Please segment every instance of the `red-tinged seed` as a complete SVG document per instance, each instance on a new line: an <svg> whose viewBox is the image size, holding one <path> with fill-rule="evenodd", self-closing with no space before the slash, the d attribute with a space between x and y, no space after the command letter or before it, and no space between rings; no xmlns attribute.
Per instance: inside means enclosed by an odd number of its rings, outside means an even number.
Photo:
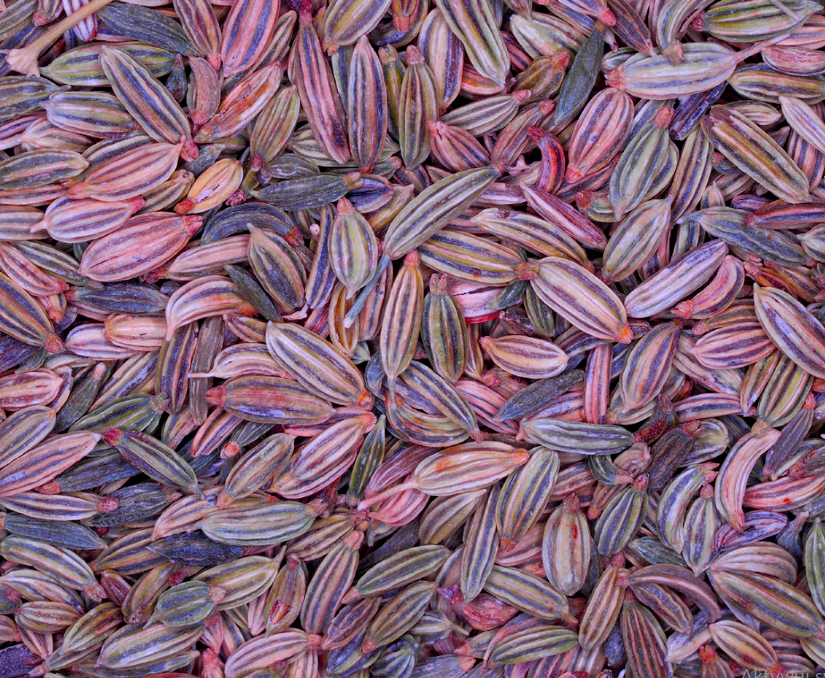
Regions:
<svg viewBox="0 0 825 678"><path fill-rule="evenodd" d="M217 110L207 123L201 127L194 140L204 142L231 138L249 124L264 108L277 91L282 77L282 68L280 63L276 62L246 77L224 96Z"/></svg>
<svg viewBox="0 0 825 678"><path fill-rule="evenodd" d="M122 201L141 196L158 187L170 177L176 168L181 149L179 145L156 143L127 152L91 169L80 182L73 185L68 189L69 195L75 198L92 198L106 202Z"/></svg>
<svg viewBox="0 0 825 678"><path fill-rule="evenodd" d="M290 77L297 86L302 105L316 140L324 153L338 163L346 163L350 156L346 130L345 115L337 87L312 21L311 10L307 11L302 4L299 20L298 34L294 43L290 61Z"/></svg>
<svg viewBox="0 0 825 678"><path fill-rule="evenodd" d="M553 195L529 186L522 186L522 190L528 203L538 215L544 219L561 227L566 233L586 247L603 250L607 242L605 235L586 217L577 210Z"/></svg>
<svg viewBox="0 0 825 678"><path fill-rule="evenodd" d="M268 2L264 0L246 0L234 4L223 25L220 57L224 76L228 77L246 71L261 57L275 31L280 6L280 2ZM218 69L217 55L213 55L212 66Z"/></svg>
<svg viewBox="0 0 825 678"><path fill-rule="evenodd" d="M151 271L169 260L185 247L190 237L201 227L201 217L193 216L182 217L172 214L158 212L132 217L118 230L93 242L84 252L79 269L82 274L101 282L125 281Z"/></svg>

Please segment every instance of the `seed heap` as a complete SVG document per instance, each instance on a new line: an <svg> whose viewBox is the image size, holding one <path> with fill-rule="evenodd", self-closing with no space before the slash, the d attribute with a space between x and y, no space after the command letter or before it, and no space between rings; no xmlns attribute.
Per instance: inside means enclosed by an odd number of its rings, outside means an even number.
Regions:
<svg viewBox="0 0 825 678"><path fill-rule="evenodd" d="M747 670L797 674L825 665L825 305L825 16L815 0L310 0L142 0L138 2L15 0L0 15L0 678L459 678L732 678Z"/></svg>

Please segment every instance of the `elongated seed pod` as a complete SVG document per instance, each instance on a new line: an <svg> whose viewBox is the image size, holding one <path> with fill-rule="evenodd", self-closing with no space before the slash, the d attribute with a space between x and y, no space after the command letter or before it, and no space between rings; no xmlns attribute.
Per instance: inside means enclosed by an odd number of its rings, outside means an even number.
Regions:
<svg viewBox="0 0 825 678"><path fill-rule="evenodd" d="M109 429L103 439L110 445L115 448L132 464L136 466L143 472L159 482L184 489L195 494L199 493L197 479L189 464L167 446L151 436L144 433L132 432L124 432L117 429Z"/></svg>
<svg viewBox="0 0 825 678"><path fill-rule="evenodd" d="M677 347L680 329L675 323L662 324L647 334L635 344L628 354L620 381L624 406L629 409L640 408L655 398L662 390L668 377Z"/></svg>
<svg viewBox="0 0 825 678"><path fill-rule="evenodd" d="M423 282L419 265L419 258L417 252L412 252L405 257L403 268L393 284L384 314L379 340L381 347L381 363L388 380L392 392L396 378L404 371L411 361L420 330L423 311Z"/></svg>
<svg viewBox="0 0 825 678"><path fill-rule="evenodd" d="M451 175L434 184L414 198L391 222L384 239L384 254L391 259L400 258L421 244L459 214L495 180L497 173L492 168L480 168Z"/></svg>
<svg viewBox="0 0 825 678"><path fill-rule="evenodd" d="M256 63L262 55L275 31L280 3L269 3L258 0L249 0L234 5L222 28L220 57L224 76L229 76L246 71ZM213 57L213 67L218 68L217 58ZM255 30L250 30L250 26L255 26Z"/></svg>
<svg viewBox="0 0 825 678"><path fill-rule="evenodd" d="M49 352L61 351L62 343L54 332L53 325L42 306L23 289L4 274L0 273L0 298L3 302L0 306L3 310L0 314L0 327L4 333L25 344L44 347Z"/></svg>
<svg viewBox="0 0 825 678"><path fill-rule="evenodd" d="M463 45L459 37L452 32L441 10L435 8L428 15L421 27L418 44L433 73L439 97L439 108L442 112L459 94L465 53Z"/></svg>
<svg viewBox="0 0 825 678"><path fill-rule="evenodd" d="M609 240L605 248L603 270L605 276L612 281L623 280L642 267L653 258L670 229L672 200L667 199L646 201L627 214L618 225Z"/></svg>
<svg viewBox="0 0 825 678"><path fill-rule="evenodd" d="M92 168L79 183L75 184L69 188L69 195L78 198L92 198L107 202L121 201L144 195L163 184L172 174L176 168L181 149L179 145L157 143L138 148L115 157Z"/></svg>
<svg viewBox="0 0 825 678"><path fill-rule="evenodd" d="M564 317L572 324L595 337L627 343L631 340L632 333L627 323L625 308L612 291L591 273L582 267L567 260L557 257L548 257L537 264L536 277L531 279L531 285L541 299L555 311Z"/></svg>
<svg viewBox="0 0 825 678"><path fill-rule="evenodd" d="M588 263L583 249L566 231L552 223L528 214L500 209L487 209L472 217L472 222L485 232L498 237L513 240L530 251L546 256L559 256L568 258L584 266Z"/></svg>
<svg viewBox="0 0 825 678"><path fill-rule="evenodd" d="M617 217L622 217L626 212L640 204L647 196L647 192L654 186L675 148L670 140L666 130L672 118L672 109L665 107L657 112L652 121L643 126L631 139L618 161L610 180L609 198Z"/></svg>
<svg viewBox="0 0 825 678"><path fill-rule="evenodd" d="M497 643L490 653L490 659L500 664L515 664L559 655L573 648L577 643L576 633L562 627L548 625L516 632L510 635L504 640Z"/></svg>
<svg viewBox="0 0 825 678"><path fill-rule="evenodd" d="M98 601L102 599L104 592L94 575L88 564L71 551L21 537L7 537L0 545L0 553L7 559L25 565L37 565L38 569L45 574L50 575L61 585L74 590L82 591L92 599Z"/></svg>
<svg viewBox="0 0 825 678"><path fill-rule="evenodd" d="M212 513L198 523L199 527L207 537L218 542L238 546L252 546L270 543L276 544L296 538L309 530L317 515L316 505L293 502L264 503L254 501Z"/></svg>
<svg viewBox="0 0 825 678"><path fill-rule="evenodd" d="M255 164L265 165L275 160L285 147L290 136L294 130L300 109L300 101L295 86L290 86L280 90L262 109L255 121L250 139L250 150Z"/></svg>
<svg viewBox="0 0 825 678"><path fill-rule="evenodd" d="M181 25L194 49L199 53L203 55L213 68L217 69L220 65L221 39L221 30L213 9L209 3L198 0L175 0L173 4L176 14L181 21Z"/></svg>
<svg viewBox="0 0 825 678"><path fill-rule="evenodd" d="M522 191L528 203L541 218L556 225L581 244L594 249L604 249L607 239L602 231L583 214L556 196L523 184Z"/></svg>
<svg viewBox="0 0 825 678"><path fill-rule="evenodd" d="M542 339L512 335L493 339L486 337L481 339L480 344L496 365L513 375L535 379L548 378L558 375L566 367L568 359L567 355L555 345Z"/></svg>
<svg viewBox="0 0 825 678"><path fill-rule="evenodd" d="M585 104L598 76L599 68L604 48L604 38L601 24L597 24L594 29L576 52L568 74L562 84L557 100L557 107L553 118L554 124L560 128L568 124Z"/></svg>
<svg viewBox="0 0 825 678"><path fill-rule="evenodd" d="M825 375L825 355L822 350L825 346L825 331L822 326L801 304L786 293L780 290L755 286L754 291L755 307L760 324L777 347L802 369L815 376Z"/></svg>
<svg viewBox="0 0 825 678"><path fill-rule="evenodd" d="M237 417L253 422L290 425L310 424L318 424L328 420L332 413L332 408L329 402L322 399L293 381L254 374L241 376L231 379L223 385L210 389L206 395L208 404L223 408Z"/></svg>
<svg viewBox="0 0 825 678"><path fill-rule="evenodd" d="M633 290L625 299L625 307L630 317L648 317L673 305L699 288L711 278L724 259L728 251L727 245L722 241L717 240L708 243L692 250L662 269Z"/></svg>
<svg viewBox="0 0 825 678"><path fill-rule="evenodd" d="M347 289L347 297L351 298L371 277L377 266L378 258L378 244L374 232L364 217L357 211L348 200L342 198L337 205L338 214L332 225L329 244L331 266L339 280Z"/></svg>
<svg viewBox="0 0 825 678"><path fill-rule="evenodd" d="M136 122L119 100L111 95L94 92L75 93L71 92L55 93L43 105L47 112L47 119L55 126L65 131L79 133L90 137L107 138L115 135L128 133L136 129ZM30 126L26 134L30 134L33 130Z"/></svg>
<svg viewBox="0 0 825 678"><path fill-rule="evenodd" d="M389 114L385 80L379 59L366 37L362 35L353 51L347 97L347 115L349 146L355 162L366 171L374 166L383 151L387 133ZM329 32L330 13L328 14L326 27ZM335 3L337 8L348 3Z"/></svg>
<svg viewBox="0 0 825 678"><path fill-rule="evenodd" d="M766 426L763 430L753 432L741 438L732 449L719 471L716 482L716 506L722 516L735 528L741 528L744 520L741 503L749 473L760 456L766 452L776 441L779 437L779 431Z"/></svg>
<svg viewBox="0 0 825 678"><path fill-rule="evenodd" d="M553 490L557 477L559 465L557 454L553 450L540 449L533 452L530 461L511 475L503 485L497 508L496 518L502 540L501 545L505 551L514 546L520 539L524 537L538 520Z"/></svg>
<svg viewBox="0 0 825 678"><path fill-rule="evenodd" d="M362 375L343 352L329 344L313 333L294 324L278 323L269 323L266 332L266 343L269 351L305 389L322 397L341 404L355 404L368 402L370 397L365 388Z"/></svg>
<svg viewBox="0 0 825 678"><path fill-rule="evenodd" d="M253 307L241 297L234 283L222 276L208 276L188 283L179 288L170 298L166 308L166 341L170 339L176 330L197 320L227 313L235 313L241 315L251 315L254 311Z"/></svg>
<svg viewBox="0 0 825 678"><path fill-rule="evenodd" d="M290 312L300 307L304 301L306 272L296 254L286 241L274 231L251 227L248 249L248 258L252 269L262 286L281 311Z"/></svg>
<svg viewBox="0 0 825 678"><path fill-rule="evenodd" d="M509 69L509 58L500 34L496 27L492 8L487 0L475 0L454 4L438 0L437 4L452 32L461 40L468 58L480 73L499 85L502 85Z"/></svg>
<svg viewBox="0 0 825 678"><path fill-rule="evenodd" d="M84 242L101 237L123 226L130 217L143 206L143 198L137 198L129 201L103 203L95 200L72 200L64 199L56 201L49 206L42 221L32 226L32 231L43 229L47 230L50 236L56 240L67 243Z"/></svg>
<svg viewBox="0 0 825 678"><path fill-rule="evenodd" d="M101 649L100 661L102 665L113 669L124 668L140 668L158 658L171 656L185 649L202 633L202 628L198 625L181 629L170 627L157 623L144 628L139 625L125 626L107 639ZM155 647L158 653L148 660L140 649L147 645Z"/></svg>
<svg viewBox="0 0 825 678"><path fill-rule="evenodd" d="M803 263L808 258L798 240L792 235L777 231L758 228L745 228L744 223L745 215L744 211L723 207L712 207L705 210L701 210L691 217L696 219L704 230L733 246L781 265L795 266Z"/></svg>
<svg viewBox="0 0 825 678"><path fill-rule="evenodd" d="M606 79L608 85L634 96L657 100L661 100L701 93L712 89L729 78L742 58L749 53L745 52L737 53L722 45L714 43L699 42L682 44L680 58L675 64L671 60L672 55L638 55L608 73Z"/></svg>
<svg viewBox="0 0 825 678"><path fill-rule="evenodd" d="M390 6L391 0L384 0L374 3L361 3L350 0L336 4L326 13L322 36L324 48L331 53L341 47L355 43L376 27Z"/></svg>
<svg viewBox="0 0 825 678"><path fill-rule="evenodd" d="M802 171L777 143L768 135L738 112L714 106L709 116L703 122L703 128L717 149L740 170L783 199L794 204L808 200L808 183ZM765 160L767 154L774 160L767 164Z"/></svg>
<svg viewBox="0 0 825 678"><path fill-rule="evenodd" d="M302 626L310 632L324 631L330 624L344 595L352 583L358 562L358 548L363 538L361 533L353 532L340 544L336 547L322 560L308 585L301 613Z"/></svg>
<svg viewBox="0 0 825 678"><path fill-rule="evenodd" d="M311 125L314 136L327 156L342 164L350 158L344 111L330 67L324 56L320 40L313 25L311 14L303 11L303 6L299 18L299 26L290 61L290 79L296 84L303 108Z"/></svg>
<svg viewBox="0 0 825 678"><path fill-rule="evenodd" d="M575 181L605 166L622 147L630 134L633 109L632 99L625 93L611 89L601 91L589 102L576 122L570 142L568 167L565 176L569 182Z"/></svg>
<svg viewBox="0 0 825 678"><path fill-rule="evenodd" d="M521 259L516 251L481 238L450 229L445 229L431 237L419 247L417 251L422 263L430 268L459 280L497 285L509 284L517 279L523 267Z"/></svg>
<svg viewBox="0 0 825 678"><path fill-rule="evenodd" d="M190 125L182 110L166 88L152 75L151 71L126 53L112 48L105 47L101 50L100 57L101 65L119 100L150 136L157 141L166 141L176 144L183 141L183 156L185 160L191 160L197 157L198 152L191 137Z"/></svg>
<svg viewBox="0 0 825 678"><path fill-rule="evenodd" d="M199 142L218 140L229 138L245 127L262 111L278 89L282 75L281 63L277 62L252 73L242 80L225 95L214 114L206 124L201 127L194 139Z"/></svg>
<svg viewBox="0 0 825 678"><path fill-rule="evenodd" d="M409 46L406 53L408 66L403 77L399 94L398 117L398 129L399 143L402 160L409 169L416 169L430 154L430 135L428 123L437 120L438 106L434 78L421 53L415 46Z"/></svg>
<svg viewBox="0 0 825 678"><path fill-rule="evenodd" d="M547 418L532 418L522 422L522 431L525 437L531 441L557 450L591 454L608 454L620 452L630 446L633 441L633 435L621 426L611 425L599 425L573 421L558 420Z"/></svg>
<svg viewBox="0 0 825 678"><path fill-rule="evenodd" d="M456 382L463 372L466 362L467 338L467 327L463 314L446 287L446 276L432 276L430 280L430 291L424 300L421 330L421 336L431 364L439 375L451 382Z"/></svg>
<svg viewBox="0 0 825 678"><path fill-rule="evenodd" d="M565 596L551 587L545 580L513 568L494 566L485 583L485 590L491 594L516 608L534 616L553 621L559 619L570 619L570 614Z"/></svg>
<svg viewBox="0 0 825 678"><path fill-rule="evenodd" d="M759 596L768 603L764 613L760 610L755 611L756 618L773 627L795 637L809 637L821 621L821 617L809 597L780 580L768 576L753 574L748 576L719 570L708 574L716 592L728 599L734 607L746 605Z"/></svg>

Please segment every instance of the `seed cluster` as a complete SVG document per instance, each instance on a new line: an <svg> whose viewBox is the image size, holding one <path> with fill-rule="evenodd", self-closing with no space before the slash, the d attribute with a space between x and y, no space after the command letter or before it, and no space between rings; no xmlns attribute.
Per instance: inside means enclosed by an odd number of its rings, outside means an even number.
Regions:
<svg viewBox="0 0 825 678"><path fill-rule="evenodd" d="M286 0L18 0L0 8L0 678L733 678L749 671L811 676L825 661L825 267L825 13L815 0Z"/></svg>

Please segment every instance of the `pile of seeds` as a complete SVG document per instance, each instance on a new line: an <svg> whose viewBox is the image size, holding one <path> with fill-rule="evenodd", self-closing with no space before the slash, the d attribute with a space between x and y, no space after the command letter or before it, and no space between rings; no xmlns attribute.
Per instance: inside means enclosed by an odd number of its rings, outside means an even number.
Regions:
<svg viewBox="0 0 825 678"><path fill-rule="evenodd" d="M0 678L347 678L732 678L750 670L806 676L825 663L825 318L825 16L814 0L329 0L90 0L15 0L0 16Z"/></svg>

